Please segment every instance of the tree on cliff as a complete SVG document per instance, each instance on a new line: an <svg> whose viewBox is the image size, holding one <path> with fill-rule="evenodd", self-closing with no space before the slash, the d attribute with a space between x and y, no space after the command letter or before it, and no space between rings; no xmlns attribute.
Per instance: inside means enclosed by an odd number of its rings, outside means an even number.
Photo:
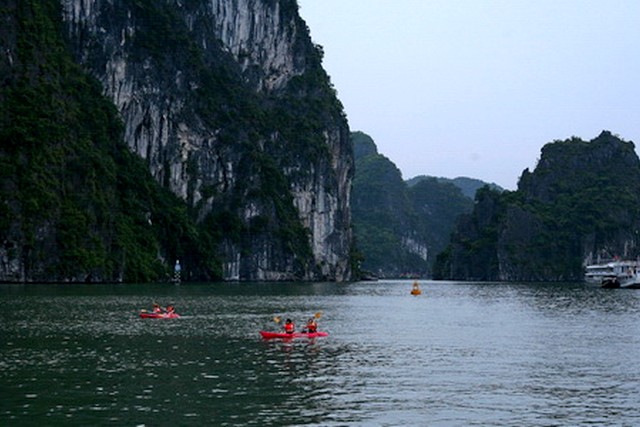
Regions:
<svg viewBox="0 0 640 427"><path fill-rule="evenodd" d="M296 0L222 1L215 7L205 0L184 2L141 0L78 2L74 0L8 0L0 11L0 234L0 281L144 281L164 279L179 258L185 280L349 280L351 273L351 227L348 201L354 167L346 117L321 63L323 50L311 42L308 29L297 13Z"/></svg>

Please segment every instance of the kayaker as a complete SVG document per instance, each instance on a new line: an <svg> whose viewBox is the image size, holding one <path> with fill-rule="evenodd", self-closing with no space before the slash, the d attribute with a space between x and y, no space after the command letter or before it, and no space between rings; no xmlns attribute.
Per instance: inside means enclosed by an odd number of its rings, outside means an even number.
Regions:
<svg viewBox="0 0 640 427"><path fill-rule="evenodd" d="M309 333L313 333L317 332L317 330L318 326L316 321L315 318L310 318L307 322L306 327L306 331Z"/></svg>
<svg viewBox="0 0 640 427"><path fill-rule="evenodd" d="M295 325L291 319L286 319L284 326L283 326L286 333L289 334L293 334L295 331Z"/></svg>
<svg viewBox="0 0 640 427"><path fill-rule="evenodd" d="M163 311L159 304L155 303L153 305L153 313L162 313Z"/></svg>
<svg viewBox="0 0 640 427"><path fill-rule="evenodd" d="M175 307L171 304L166 307L166 313L171 314L175 312Z"/></svg>

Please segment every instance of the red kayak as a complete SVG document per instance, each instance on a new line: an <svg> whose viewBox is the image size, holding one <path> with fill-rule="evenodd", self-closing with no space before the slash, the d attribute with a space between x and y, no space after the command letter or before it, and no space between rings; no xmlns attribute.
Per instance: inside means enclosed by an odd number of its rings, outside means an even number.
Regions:
<svg viewBox="0 0 640 427"><path fill-rule="evenodd" d="M265 339L281 338L282 339L307 338L325 337L330 334L327 332L313 332L315 333L297 332L291 333L280 332L260 331L260 335Z"/></svg>
<svg viewBox="0 0 640 427"><path fill-rule="evenodd" d="M176 313L156 313L143 311L139 313L140 318L150 318L167 319L180 318L180 315Z"/></svg>

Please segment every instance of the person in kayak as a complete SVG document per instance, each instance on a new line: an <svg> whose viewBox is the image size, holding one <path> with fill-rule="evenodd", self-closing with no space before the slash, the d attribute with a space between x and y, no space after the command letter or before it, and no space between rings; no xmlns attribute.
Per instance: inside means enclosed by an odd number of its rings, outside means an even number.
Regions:
<svg viewBox="0 0 640 427"><path fill-rule="evenodd" d="M315 318L311 318L307 321L306 328L306 332L310 333L314 333L318 331L317 330L318 326L316 321Z"/></svg>
<svg viewBox="0 0 640 427"><path fill-rule="evenodd" d="M166 309L166 313L168 314L172 314L175 313L175 309L174 305L170 304L171 305L167 305Z"/></svg>
<svg viewBox="0 0 640 427"><path fill-rule="evenodd" d="M155 313L163 313L163 309L161 308L159 304L155 303L153 303L153 307L152 312Z"/></svg>
<svg viewBox="0 0 640 427"><path fill-rule="evenodd" d="M285 323L283 327L286 333L289 334L293 334L295 331L295 325L291 319L286 319Z"/></svg>

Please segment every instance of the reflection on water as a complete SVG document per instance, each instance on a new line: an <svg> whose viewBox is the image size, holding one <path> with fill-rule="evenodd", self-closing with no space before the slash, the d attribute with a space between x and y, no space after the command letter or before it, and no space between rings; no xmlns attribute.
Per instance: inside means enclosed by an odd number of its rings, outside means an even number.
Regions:
<svg viewBox="0 0 640 427"><path fill-rule="evenodd" d="M67 286L0 286L0 302L9 309L0 314L0 425L340 425L640 425L640 375L638 322L640 311L640 291L591 289L580 285L549 285L423 282L421 297L410 296L411 281L345 284L236 284ZM259 329L276 329L274 315L289 316L301 324L316 311L324 312L319 324L332 335L314 340L260 340ZM183 318L170 320L139 319L136 312L154 302L175 304Z"/></svg>

